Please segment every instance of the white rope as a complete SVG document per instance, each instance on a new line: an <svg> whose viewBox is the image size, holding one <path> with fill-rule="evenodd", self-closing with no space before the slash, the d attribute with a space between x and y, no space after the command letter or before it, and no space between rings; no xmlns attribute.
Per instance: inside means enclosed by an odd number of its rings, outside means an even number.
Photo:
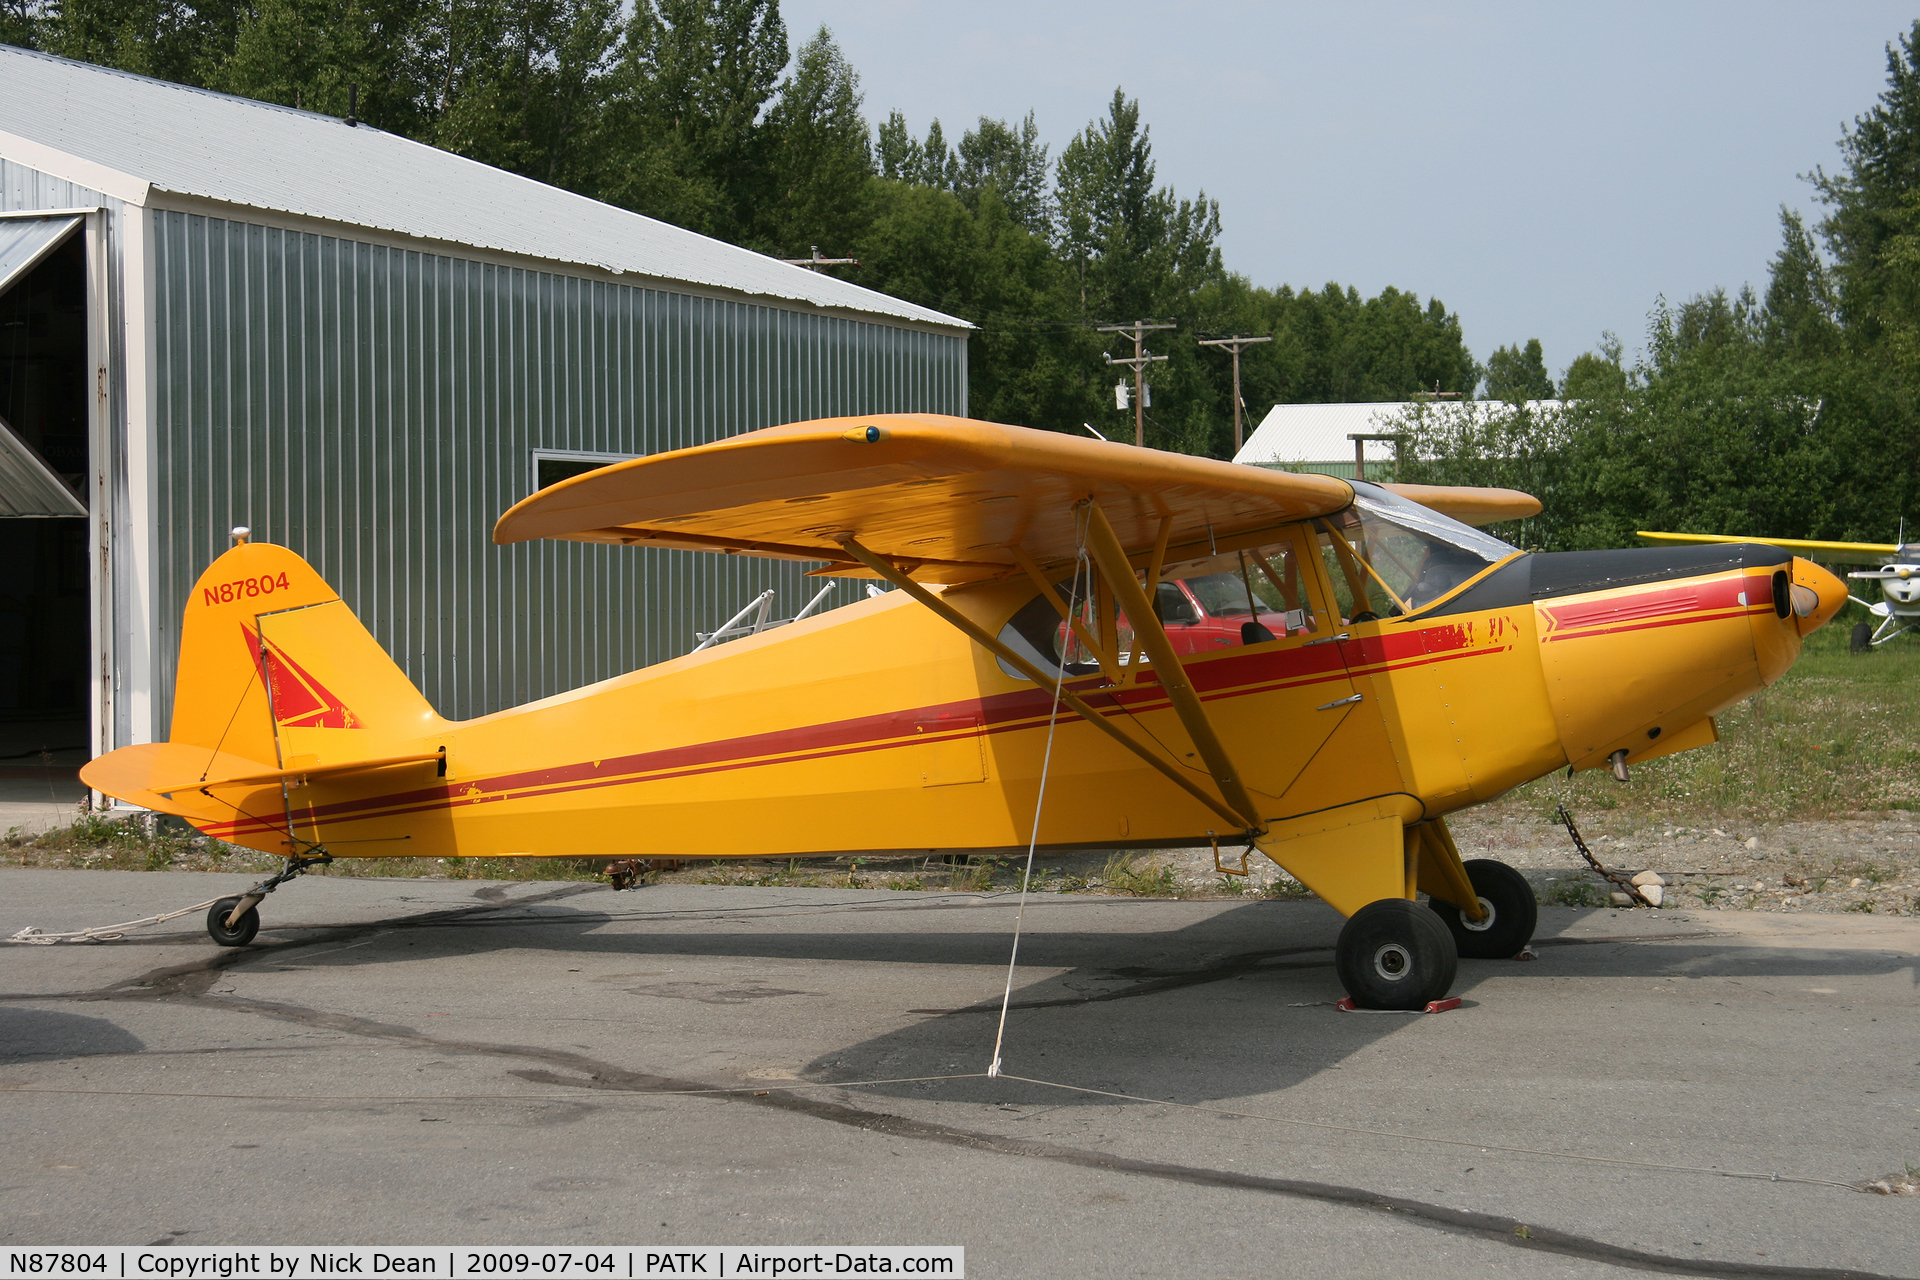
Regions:
<svg viewBox="0 0 1920 1280"><path fill-rule="evenodd" d="M1062 689L1072 643L1072 624L1078 609L1078 589L1086 559L1083 527L1077 531L1075 569L1069 593L1066 623L1067 639L1058 663L1043 761L1007 974L991 1062L986 1073L988 1079L1000 1076L1002 1063L1001 1052L1017 963L1017 957L1047 786ZM1087 519L1083 511L1081 521Z"/></svg>
<svg viewBox="0 0 1920 1280"><path fill-rule="evenodd" d="M221 900L216 898L171 912L117 924L61 933L45 933L30 925L4 940L10 943L37 945L52 945L65 941L109 941L121 938L125 930L158 924L211 907Z"/></svg>

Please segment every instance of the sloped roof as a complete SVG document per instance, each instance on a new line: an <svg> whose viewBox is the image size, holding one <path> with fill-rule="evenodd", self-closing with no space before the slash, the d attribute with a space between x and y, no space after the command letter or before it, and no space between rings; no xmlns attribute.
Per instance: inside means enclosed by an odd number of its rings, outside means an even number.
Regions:
<svg viewBox="0 0 1920 1280"><path fill-rule="evenodd" d="M781 303L799 303L956 329L971 328L961 320L382 131L328 117L0 45L0 154L43 171L49 167L39 148L78 161L55 175L135 204L148 204L151 193L175 193L435 241L701 286Z"/></svg>
<svg viewBox="0 0 1920 1280"><path fill-rule="evenodd" d="M1234 462L1283 467L1303 463L1352 462L1355 456L1353 434L1387 433L1397 430L1401 416L1412 406L1405 402L1360 402L1325 404L1278 404L1272 408L1235 456ZM1488 402L1436 401L1425 406L1429 414L1442 418L1469 411L1487 412ZM1394 446L1388 442L1368 442L1366 456L1371 460L1392 459ZM1528 401L1526 408L1536 411L1559 408L1560 400Z"/></svg>

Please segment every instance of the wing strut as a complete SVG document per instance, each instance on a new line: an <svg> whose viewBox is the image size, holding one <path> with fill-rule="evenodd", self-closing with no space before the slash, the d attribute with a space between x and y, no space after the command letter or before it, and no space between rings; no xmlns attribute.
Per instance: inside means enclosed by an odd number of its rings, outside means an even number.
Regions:
<svg viewBox="0 0 1920 1280"><path fill-rule="evenodd" d="M1053 682L1038 667L979 627L848 534L837 539L848 553L1042 688ZM1060 700L1090 724L1099 729L1228 822L1252 831L1256 824L1240 815L1179 772L1176 766L1165 761L1116 726L1065 686L1060 689ZM1126 580L1133 581L1130 568Z"/></svg>
<svg viewBox="0 0 1920 1280"><path fill-rule="evenodd" d="M1200 699L1177 656L1158 615L1136 578L1128 557L1099 502L1089 499L1088 548L1126 617L1133 622L1135 633L1176 712L1228 804L1240 814L1239 820L1250 834L1262 832L1257 807L1243 786L1237 770L1209 720Z"/></svg>

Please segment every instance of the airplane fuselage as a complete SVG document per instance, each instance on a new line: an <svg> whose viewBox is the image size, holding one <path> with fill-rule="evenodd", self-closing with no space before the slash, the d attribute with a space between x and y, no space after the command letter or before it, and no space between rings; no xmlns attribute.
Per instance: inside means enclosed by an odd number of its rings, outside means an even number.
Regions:
<svg viewBox="0 0 1920 1280"><path fill-rule="evenodd" d="M906 850L983 851L1024 848L1031 835L1053 691L1011 674L986 652L898 591L508 711L463 722L444 721L425 708L395 723L353 714L357 655L266 632L298 658L315 688L340 690L341 716L279 726L278 751L286 762L444 753L444 766L417 763L294 786L283 804L278 785L220 797L237 816L195 823L222 840L285 853L287 812L297 837L342 856L801 856ZM1408 824L1487 800L1558 767L1594 768L1624 749L1628 764L1714 740L1710 715L1775 680L1799 653L1801 624L1775 578L1809 581L1820 571L1768 548L1738 546L1706 553L1653 550L1511 557L1411 616L1340 624L1325 566L1306 558L1319 628L1190 657L1183 664L1277 839L1313 815L1360 803L1392 804ZM1061 712L1038 839L1042 846L1138 847L1201 844L1222 822L1075 716ZM1066 682L1110 717L1124 717L1190 765L1193 748L1149 669L1124 689L1095 673ZM942 598L991 633L1037 595L1031 582L1015 579L948 590ZM231 605L236 632L260 607L244 599ZM232 575L217 562L207 579Z"/></svg>

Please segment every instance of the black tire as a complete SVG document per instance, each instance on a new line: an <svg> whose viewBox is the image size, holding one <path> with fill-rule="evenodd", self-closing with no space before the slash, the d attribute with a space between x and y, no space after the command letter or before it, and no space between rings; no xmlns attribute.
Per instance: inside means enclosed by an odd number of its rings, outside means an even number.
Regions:
<svg viewBox="0 0 1920 1280"><path fill-rule="evenodd" d="M1467 920L1455 904L1433 897L1428 905L1453 937L1459 957L1478 959L1505 959L1518 953L1530 942L1538 923L1538 905L1530 884L1519 871L1495 859L1474 859L1463 864L1477 896L1490 913L1488 919L1478 924Z"/></svg>
<svg viewBox="0 0 1920 1280"><path fill-rule="evenodd" d="M226 918L241 899L237 896L221 899L210 908L207 918L207 929L210 936L217 945L225 947L238 947L248 945L256 935L260 926L260 918L256 907L250 907L231 929L225 924Z"/></svg>
<svg viewBox="0 0 1920 1280"><path fill-rule="evenodd" d="M1419 1010L1429 1002L1444 998L1455 980L1458 959L1455 945L1436 915L1418 903L1405 899L1382 899L1366 905L1348 919L1336 944L1336 973L1357 1007L1387 1010Z"/></svg>
<svg viewBox="0 0 1920 1280"><path fill-rule="evenodd" d="M1872 626L1864 621L1854 625L1850 637L1850 651L1855 654L1865 654L1872 652Z"/></svg>

